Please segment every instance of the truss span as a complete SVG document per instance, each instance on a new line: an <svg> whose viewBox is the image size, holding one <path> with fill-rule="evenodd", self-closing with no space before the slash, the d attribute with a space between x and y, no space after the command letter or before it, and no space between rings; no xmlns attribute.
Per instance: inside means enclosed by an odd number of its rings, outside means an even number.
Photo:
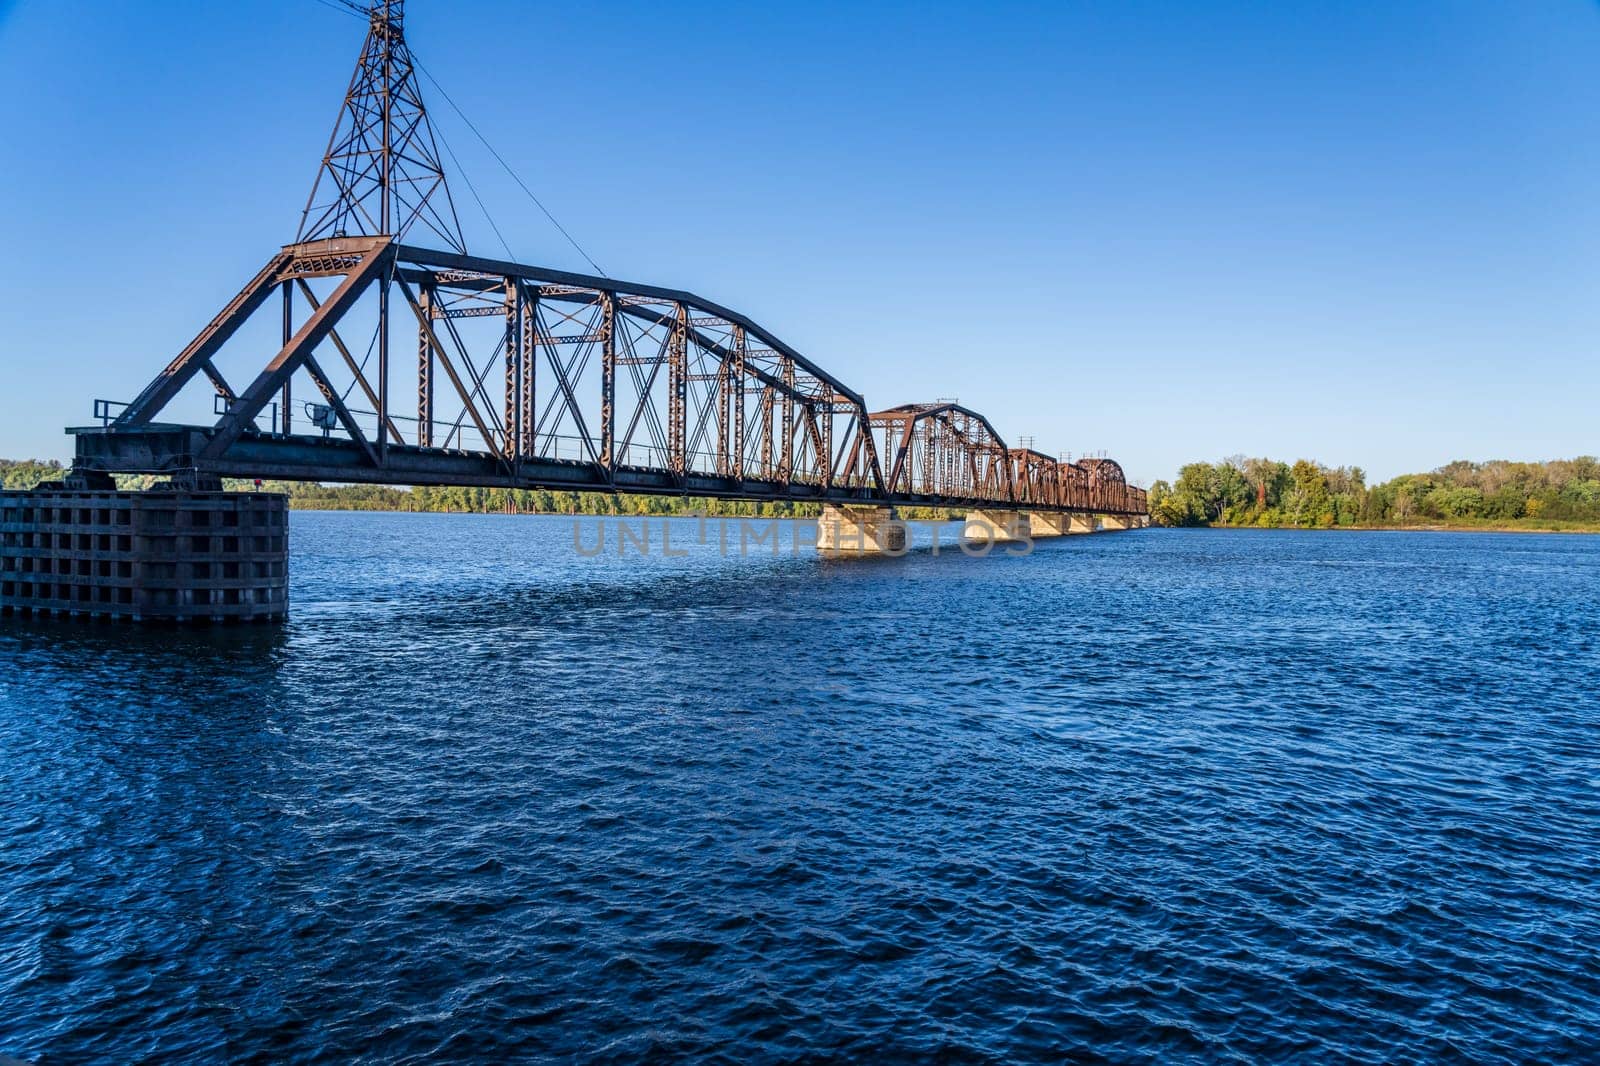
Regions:
<svg viewBox="0 0 1600 1066"><path fill-rule="evenodd" d="M139 472L401 484L455 484L938 506L1000 506L1142 515L1145 498L1110 460L1059 461L1033 450L1010 448L986 417L954 403L911 404L871 413L861 395L749 318L691 293L411 246L382 236L319 239L285 247L125 409L102 425L76 429L78 469L85 472ZM185 394L203 382L214 396L214 422L173 420Z"/></svg>

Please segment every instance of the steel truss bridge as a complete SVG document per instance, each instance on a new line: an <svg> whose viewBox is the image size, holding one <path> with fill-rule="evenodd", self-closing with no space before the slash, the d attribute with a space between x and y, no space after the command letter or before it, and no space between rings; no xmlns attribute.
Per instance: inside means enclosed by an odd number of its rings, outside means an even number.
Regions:
<svg viewBox="0 0 1600 1066"><path fill-rule="evenodd" d="M378 0L364 9L369 34L295 242L282 249L129 405L99 404L100 425L76 428L75 476L91 487L107 484L111 473L157 473L202 483L225 477L642 493L895 506L961 507L1143 516L1147 500L1110 458L1064 459L1008 443L987 418L952 401L872 409L858 392L748 318L688 292L479 257L466 251L415 77L398 0ZM207 389L213 406L203 421L174 418ZM428 234L448 251L411 244L407 234Z"/></svg>

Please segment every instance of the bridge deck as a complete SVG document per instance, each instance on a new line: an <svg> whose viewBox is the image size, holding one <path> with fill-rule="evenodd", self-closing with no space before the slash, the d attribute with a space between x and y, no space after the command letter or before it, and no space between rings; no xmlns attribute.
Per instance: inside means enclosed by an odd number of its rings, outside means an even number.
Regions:
<svg viewBox="0 0 1600 1066"><path fill-rule="evenodd" d="M203 457L214 431L211 427L151 424L132 430L98 426L69 428L76 439L75 470L96 473L198 474L207 477L419 486L451 486L709 497L730 500L812 502L909 507L979 508L1007 504L1030 511L1114 515L1144 514L1141 500L1104 493L1059 503L1022 499L999 501L987 496L942 494L910 491L884 493L871 484L851 486L825 485L810 479L786 481L691 472L680 476L664 469L622 465L609 470L593 462L532 458L507 466L495 455L404 445L389 445L382 466L371 466L364 451L352 441L320 436L244 433L218 458Z"/></svg>

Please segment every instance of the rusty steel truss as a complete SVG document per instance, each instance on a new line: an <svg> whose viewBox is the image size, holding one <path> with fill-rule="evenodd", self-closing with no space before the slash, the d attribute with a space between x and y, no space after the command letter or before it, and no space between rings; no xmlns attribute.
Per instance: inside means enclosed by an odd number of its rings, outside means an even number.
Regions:
<svg viewBox="0 0 1600 1066"><path fill-rule="evenodd" d="M741 314L684 291L479 257L467 254L404 39L399 0L377 0L368 11L368 36L294 243L283 248L129 405L102 408L102 425L75 429L77 475L92 481L120 471L209 479L235 477L410 485L461 485L697 495L714 497L1144 514L1145 497L1110 459L1067 461L1007 444L987 418L954 403L914 404L874 412L844 383ZM202 379L215 397L203 423L173 415ZM407 233L428 234L450 247L443 252L407 242Z"/></svg>

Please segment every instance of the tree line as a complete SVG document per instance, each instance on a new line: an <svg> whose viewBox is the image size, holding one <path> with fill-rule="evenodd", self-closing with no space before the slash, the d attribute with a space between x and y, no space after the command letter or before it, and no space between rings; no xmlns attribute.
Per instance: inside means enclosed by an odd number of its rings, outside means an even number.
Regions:
<svg viewBox="0 0 1600 1066"><path fill-rule="evenodd" d="M11 489L24 490L33 488L42 481L59 480L65 476L66 471L58 460L10 460L0 459L0 489Z"/></svg>
<svg viewBox="0 0 1600 1066"><path fill-rule="evenodd" d="M1212 525L1307 528L1425 525L1562 527L1600 524L1600 461L1592 456L1538 463L1456 461L1428 473L1405 474L1370 488L1360 467L1330 467L1306 460L1286 463L1269 459L1234 456L1216 463L1198 462L1181 467L1175 482L1157 481L1149 491L1151 514L1156 523L1172 526Z"/></svg>

